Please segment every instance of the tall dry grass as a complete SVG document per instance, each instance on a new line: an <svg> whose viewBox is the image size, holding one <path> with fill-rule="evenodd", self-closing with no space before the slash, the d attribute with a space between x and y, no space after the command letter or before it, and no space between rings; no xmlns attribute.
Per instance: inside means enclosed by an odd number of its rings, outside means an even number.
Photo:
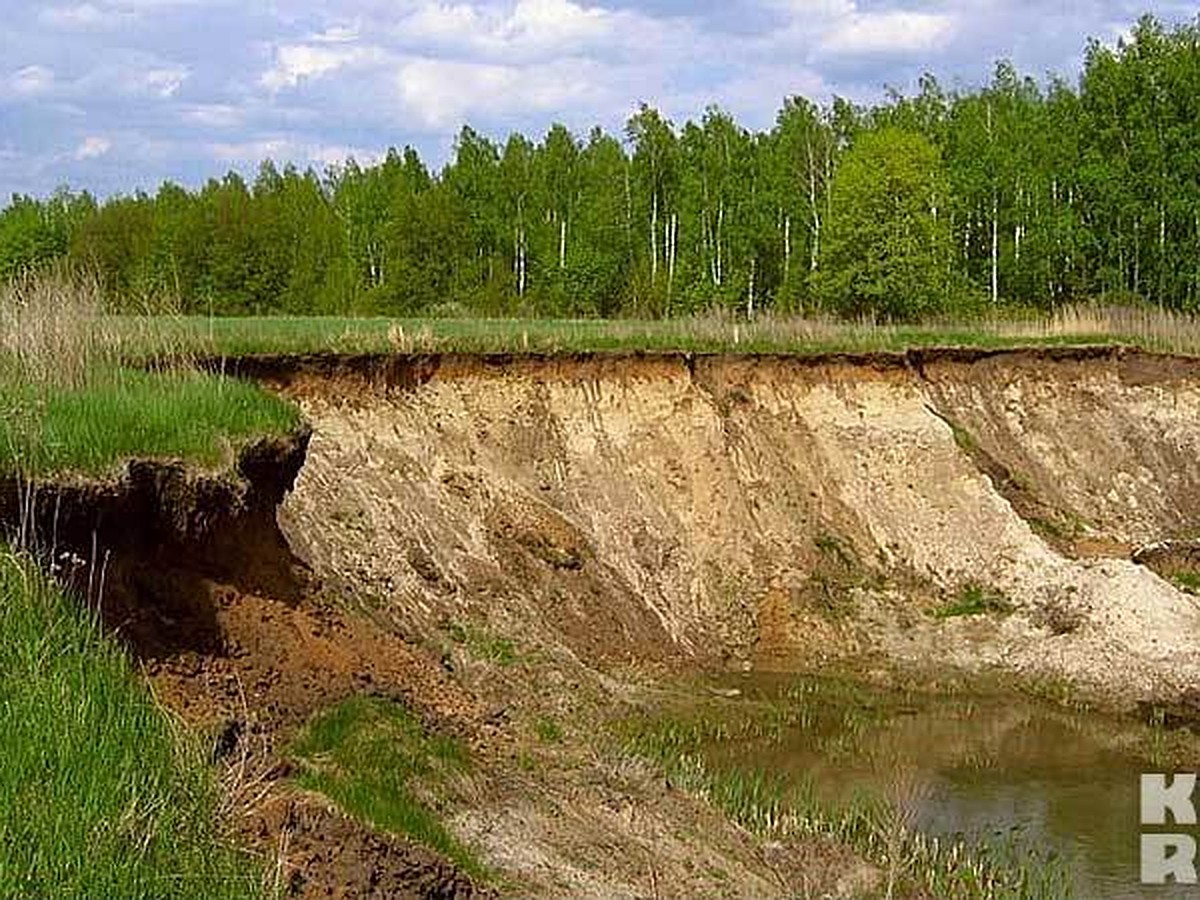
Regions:
<svg viewBox="0 0 1200 900"><path fill-rule="evenodd" d="M19 275L0 289L0 359L10 375L30 384L80 387L98 367L115 363L117 348L105 327L103 291L97 279L54 269L47 273Z"/></svg>
<svg viewBox="0 0 1200 900"><path fill-rule="evenodd" d="M0 375L25 383L54 389L79 388L108 377L124 363L134 360L151 369L185 365L195 359L195 349L182 339L175 317L168 315L129 317L111 315L104 289L97 276L63 266L34 273L25 273L0 286Z"/></svg>
<svg viewBox="0 0 1200 900"><path fill-rule="evenodd" d="M1110 305L1094 303L1066 306L1045 315L1024 320L1002 321L996 323L996 335L1011 339L1042 339L1073 336L1094 338L1100 340L1117 340L1165 352L1194 354L1200 351L1200 319L1191 314L1143 304L1129 305Z"/></svg>

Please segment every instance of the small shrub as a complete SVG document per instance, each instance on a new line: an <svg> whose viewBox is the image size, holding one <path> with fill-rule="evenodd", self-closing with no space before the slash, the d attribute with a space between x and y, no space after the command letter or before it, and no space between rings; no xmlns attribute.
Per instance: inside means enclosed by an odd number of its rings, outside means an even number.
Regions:
<svg viewBox="0 0 1200 900"><path fill-rule="evenodd" d="M1059 636L1074 633L1084 624L1085 618L1083 611L1062 597L1054 597L1039 603L1035 618L1036 623L1050 630L1052 634Z"/></svg>

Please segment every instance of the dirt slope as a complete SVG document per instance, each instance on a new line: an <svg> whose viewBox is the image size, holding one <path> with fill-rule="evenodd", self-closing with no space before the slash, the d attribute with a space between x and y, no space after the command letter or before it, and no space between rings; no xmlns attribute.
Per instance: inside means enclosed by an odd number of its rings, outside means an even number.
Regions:
<svg viewBox="0 0 1200 900"><path fill-rule="evenodd" d="M1130 699L1182 692L1195 682L1200 614L1194 599L1127 557L1135 545L1188 533L1200 502L1200 378L1190 362L1110 350L813 359L678 357L362 360L333 372L299 365L279 381L301 403L315 430L309 457L280 518L292 544L321 576L372 598L414 634L430 634L450 620L482 620L493 630L600 664L813 666L825 658L874 650L917 661L935 652L940 661L1065 676ZM1013 615L937 621L927 613L972 581L997 588L1017 607ZM1076 542L1108 555L1072 552Z"/></svg>

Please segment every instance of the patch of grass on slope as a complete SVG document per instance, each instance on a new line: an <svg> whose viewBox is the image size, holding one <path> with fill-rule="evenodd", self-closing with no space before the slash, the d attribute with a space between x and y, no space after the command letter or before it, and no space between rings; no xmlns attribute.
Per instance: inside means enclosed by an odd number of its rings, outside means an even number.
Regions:
<svg viewBox="0 0 1200 900"><path fill-rule="evenodd" d="M215 788L201 751L178 732L136 678L122 649L102 634L95 618L45 578L28 557L0 547L0 897L243 898L260 893L260 878L241 855L221 844L215 832Z"/></svg>
<svg viewBox="0 0 1200 900"><path fill-rule="evenodd" d="M997 589L975 582L970 582L961 586L955 597L933 611L934 618L942 619L989 614L1005 615L1013 611L1013 605L1009 598Z"/></svg>
<svg viewBox="0 0 1200 900"><path fill-rule="evenodd" d="M300 785L329 797L347 812L379 830L404 835L443 854L475 878L487 877L485 869L472 853L452 836L423 798L424 793L449 776L467 770L467 752L455 739L427 734L420 721L401 705L380 698L354 697L315 717L292 749L302 766Z"/></svg>
<svg viewBox="0 0 1200 900"><path fill-rule="evenodd" d="M229 456L232 448L242 441L261 435L283 433L297 425L298 413L294 407L257 386L233 379L191 371L153 373L123 369L101 370L77 385L33 385L13 377L0 377L0 470L20 469L30 475L69 472L101 474L128 458L179 458L212 466Z"/></svg>

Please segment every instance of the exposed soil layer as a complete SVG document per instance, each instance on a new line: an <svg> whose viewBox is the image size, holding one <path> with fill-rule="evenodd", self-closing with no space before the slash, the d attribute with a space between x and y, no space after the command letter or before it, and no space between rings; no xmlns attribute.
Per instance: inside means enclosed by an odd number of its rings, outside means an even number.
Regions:
<svg viewBox="0 0 1200 900"><path fill-rule="evenodd" d="M316 430L308 462L282 512L283 530L313 570L387 609L408 633L432 636L449 620L483 620L495 632L568 652L589 664L732 665L804 668L872 650L894 660L998 668L1029 677L1067 678L1123 704L1181 695L1199 676L1200 613L1194 600L1130 557L1143 544L1186 535L1200 518L1200 363L1115 346L1026 350L941 350L808 357L664 354L261 357L237 364L299 401ZM1005 595L1014 613L1006 616L933 617L973 583Z"/></svg>
<svg viewBox="0 0 1200 900"><path fill-rule="evenodd" d="M255 814L262 844L284 840L280 848L286 863L280 885L282 896L312 898L325 897L412 900L463 900L494 895L481 890L450 863L422 847L398 838L371 832L313 797L288 797L280 799Z"/></svg>

